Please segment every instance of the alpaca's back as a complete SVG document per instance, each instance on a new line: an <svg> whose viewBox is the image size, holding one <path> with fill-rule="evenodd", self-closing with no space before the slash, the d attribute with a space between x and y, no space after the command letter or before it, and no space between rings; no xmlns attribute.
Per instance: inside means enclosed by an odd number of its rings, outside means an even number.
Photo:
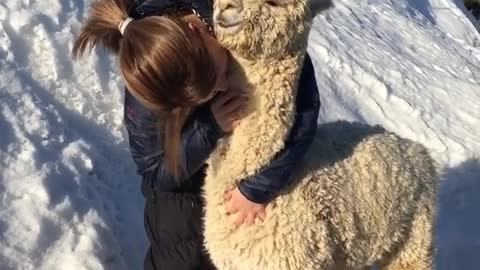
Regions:
<svg viewBox="0 0 480 270"><path fill-rule="evenodd" d="M331 240L330 252L335 256L337 262L342 261L349 266L372 265L395 255L395 250L399 250L409 239L410 230L423 230L424 235L420 239L432 239L431 225L433 224L436 193L436 166L426 148L416 143L375 128L367 129L364 134L355 133L362 125L346 124L341 125L351 127L335 135L335 129L330 126L330 134L319 139L310 155L312 159L308 170L313 170L291 193L302 192L306 201L318 202L318 205L311 205L316 208L320 231L327 227L328 234L326 238ZM422 219L426 224L416 224L417 228L412 225L415 219Z"/></svg>

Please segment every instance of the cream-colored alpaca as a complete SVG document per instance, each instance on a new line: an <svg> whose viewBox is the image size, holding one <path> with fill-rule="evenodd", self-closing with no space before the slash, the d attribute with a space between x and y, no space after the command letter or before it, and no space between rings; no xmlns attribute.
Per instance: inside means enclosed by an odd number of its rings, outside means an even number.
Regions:
<svg viewBox="0 0 480 270"><path fill-rule="evenodd" d="M215 26L218 40L232 51L236 64L232 72L232 80L245 84L251 97L250 104L241 123L228 138L221 140L210 158L204 193L206 201L205 224L205 244L218 270L289 270L366 269L375 264L389 270L409 269L414 270L432 269L432 226L434 218L436 187L435 183L436 171L432 160L424 147L383 131L357 133L357 126L345 124L348 128L335 133L339 128L333 124L319 131L319 138L312 149L309 165L297 177L299 182L287 192L271 202L267 208L267 219L261 224L236 227L226 213L224 192L235 187L239 181L253 175L268 163L282 147L294 120L296 88L306 49L307 37L313 17L305 0L215 0Z"/></svg>

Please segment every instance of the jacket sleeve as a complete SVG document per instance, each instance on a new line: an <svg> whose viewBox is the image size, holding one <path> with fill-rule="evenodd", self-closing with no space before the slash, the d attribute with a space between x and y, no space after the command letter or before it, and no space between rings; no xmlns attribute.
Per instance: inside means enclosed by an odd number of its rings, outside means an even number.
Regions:
<svg viewBox="0 0 480 270"><path fill-rule="evenodd" d="M218 126L212 115L208 106L201 107L193 113L186 123L182 133L181 144L182 155L186 172L181 177L177 178L169 173L166 168L164 153L160 139L160 133L155 115L134 98L127 90L125 96L125 106L124 119L129 138L130 150L137 167L137 172L155 189L163 191L173 191L177 188L192 175L202 168L210 153L214 150L217 140L224 135L222 130Z"/></svg>
<svg viewBox="0 0 480 270"><path fill-rule="evenodd" d="M292 175L297 168L298 163L302 160L309 147L313 142L317 127L317 122L320 105L319 95L315 78L314 69L311 60L307 54L299 83L299 87L296 102L296 117L288 138L286 140L284 149L280 151L271 163L256 175L248 179L243 180L239 183L238 187L241 193L248 199L253 202L260 203L265 203L272 200L285 188L292 182Z"/></svg>

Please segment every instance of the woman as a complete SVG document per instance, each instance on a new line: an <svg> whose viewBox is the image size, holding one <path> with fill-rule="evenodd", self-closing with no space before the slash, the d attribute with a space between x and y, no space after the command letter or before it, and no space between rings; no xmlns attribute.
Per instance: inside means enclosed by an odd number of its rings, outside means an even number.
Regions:
<svg viewBox="0 0 480 270"><path fill-rule="evenodd" d="M213 6L206 0L152 0L132 2L121 0L94 0L90 15L74 45L73 56L80 56L88 49L100 44L119 56L120 68L127 85L125 97L125 119L132 155L142 179L142 191L146 198L145 215L145 227L151 245L145 259L145 269L191 270L196 269L214 269L202 247L202 206L201 187L204 180L205 161L213 150L218 139L232 131L235 126L236 116L246 100L240 91L229 85L226 79L230 55L215 39L209 23ZM297 100L297 113L294 125L284 148L271 163L254 177L242 180L236 189L226 192L229 213L236 216L237 224L252 224L256 218L265 219L265 206L283 191L291 182L291 176L302 157L313 140L320 104L311 60L307 57L301 79Z"/></svg>

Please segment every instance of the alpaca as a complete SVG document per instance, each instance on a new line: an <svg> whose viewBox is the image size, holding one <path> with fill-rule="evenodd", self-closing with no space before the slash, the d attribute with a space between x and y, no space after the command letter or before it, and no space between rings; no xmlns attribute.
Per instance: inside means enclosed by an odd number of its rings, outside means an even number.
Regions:
<svg viewBox="0 0 480 270"><path fill-rule="evenodd" d="M426 149L418 144L377 128L358 128L358 124L331 124L319 129L316 141L304 167L298 172L296 184L268 205L266 221L250 226L236 226L226 213L224 192L235 187L239 181L253 175L270 161L283 146L294 119L296 89L306 50L308 33L312 23L312 10L306 0L216 0L214 14L216 34L220 42L232 52L235 62L230 79L244 86L250 96L249 104L239 125L230 136L221 140L210 157L204 189L205 203L205 245L215 265L221 270L288 270L369 269L373 264L388 270L412 269L419 270L432 269L432 228L435 212L436 184L436 166Z"/></svg>

